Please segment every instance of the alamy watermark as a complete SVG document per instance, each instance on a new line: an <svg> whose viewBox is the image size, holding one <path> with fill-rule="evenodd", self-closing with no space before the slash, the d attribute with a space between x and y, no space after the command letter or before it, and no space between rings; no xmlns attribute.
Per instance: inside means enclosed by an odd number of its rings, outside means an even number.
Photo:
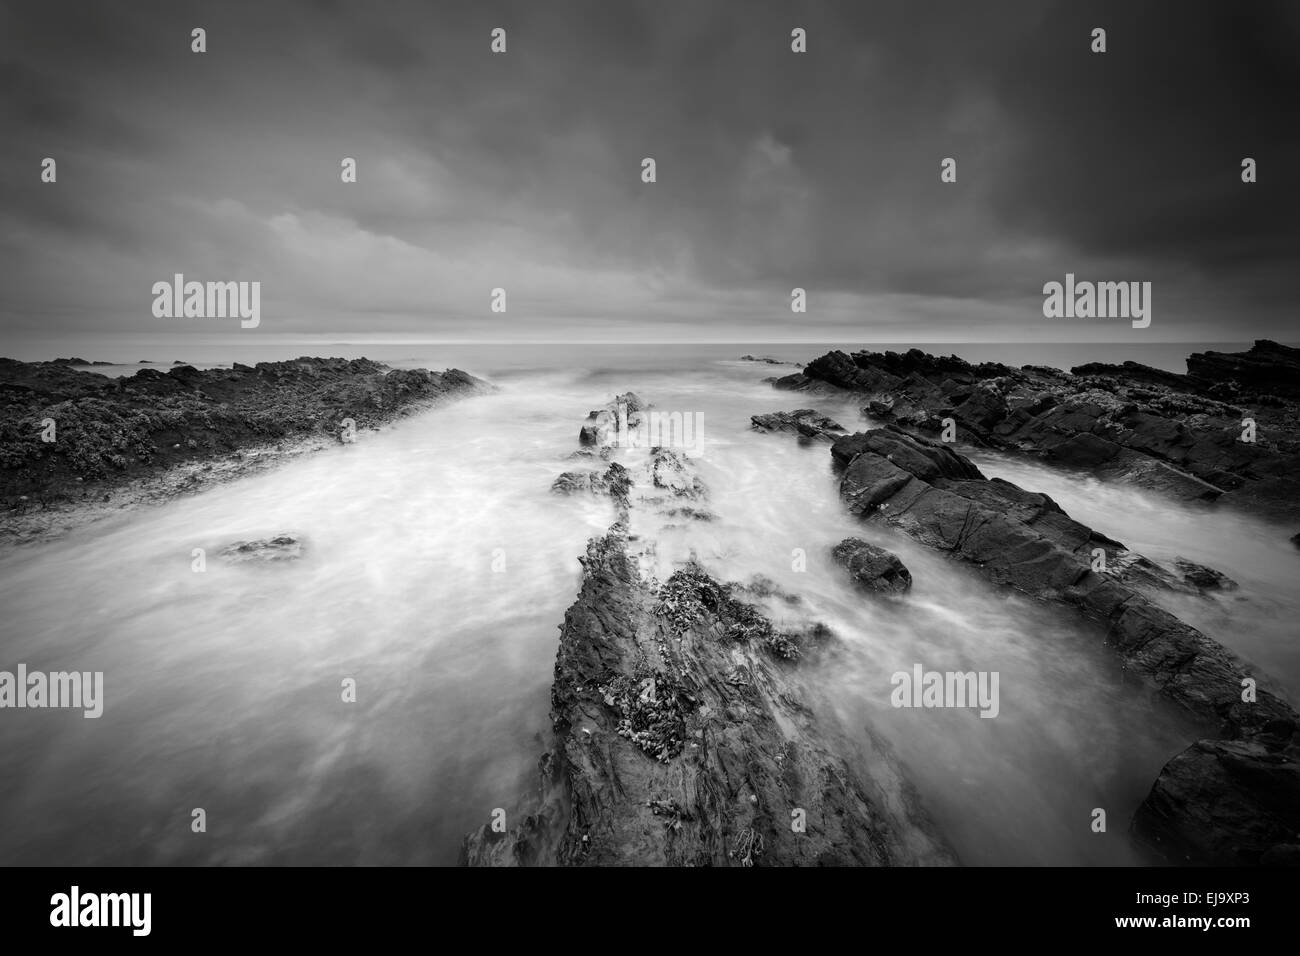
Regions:
<svg viewBox="0 0 1300 956"><path fill-rule="evenodd" d="M51 898L50 925L56 927L130 927L134 936L148 936L151 931L151 893L82 893L78 885L73 885L68 893L56 893Z"/></svg>
<svg viewBox="0 0 1300 956"><path fill-rule="evenodd" d="M160 281L153 284L152 293L155 297L152 308L155 318L214 318L238 317L242 328L256 328L260 323L260 281L239 281L211 282L185 281L183 273L176 273L171 282Z"/></svg>
<svg viewBox="0 0 1300 956"><path fill-rule="evenodd" d="M927 671L919 663L913 665L912 671L898 671L890 678L894 689L891 695L891 705L896 708L979 708L981 718L996 718L1000 712L999 693L999 672L949 672Z"/></svg>
<svg viewBox="0 0 1300 956"><path fill-rule="evenodd" d="M1048 318L1118 318L1131 319L1132 328L1145 329L1151 324L1151 281L1109 282L1076 281L1073 273L1067 273L1065 283L1050 281L1043 286L1043 315Z"/></svg>
<svg viewBox="0 0 1300 956"><path fill-rule="evenodd" d="M607 436L606 443L621 448L669 448L702 453L704 449L704 417L702 412L662 412L654 409L637 412L630 418L626 403L619 402L616 408L616 429Z"/></svg>
<svg viewBox="0 0 1300 956"><path fill-rule="evenodd" d="M19 663L15 672L0 671L0 708L36 709L49 708L67 708L82 709L84 718L99 718L103 712L103 672L52 672L28 671L25 664Z"/></svg>

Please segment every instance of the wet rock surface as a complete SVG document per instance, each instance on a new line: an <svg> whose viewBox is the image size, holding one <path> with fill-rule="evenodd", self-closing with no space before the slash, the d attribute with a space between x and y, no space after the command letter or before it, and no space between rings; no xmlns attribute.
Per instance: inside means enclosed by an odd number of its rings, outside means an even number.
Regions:
<svg viewBox="0 0 1300 956"><path fill-rule="evenodd" d="M752 427L757 431L770 432L792 432L806 439L831 441L845 433L845 429L840 424L812 409L800 409L789 412L780 412L751 416Z"/></svg>
<svg viewBox="0 0 1300 956"><path fill-rule="evenodd" d="M832 557L841 565L847 569L858 587L871 591L901 593L910 590L912 583L911 574L898 557L889 551L857 538L846 538L832 549Z"/></svg>
<svg viewBox="0 0 1300 956"><path fill-rule="evenodd" d="M1226 575L1216 570L1181 557L1177 557L1173 563L1181 574L1184 582L1202 591L1231 591L1238 589L1238 584Z"/></svg>
<svg viewBox="0 0 1300 956"><path fill-rule="evenodd" d="M654 535L638 530L672 518L684 499L700 504L708 495L689 458L669 449L654 449L624 472L632 479L626 494L611 496L616 520L606 533L588 541L579 596L564 616L551 694L554 746L539 760L540 787L521 802L503 833L486 824L465 839L461 861L469 865L626 865L737 866L951 864L955 858L934 830L888 748L872 740L871 779L865 779L836 753L833 734L820 726L806 702L801 672L835 638L818 622L777 626L761 607L766 600L797 608L799 599L760 579L743 586L719 581L694 559L657 579Z"/></svg>
<svg viewBox="0 0 1300 956"><path fill-rule="evenodd" d="M222 476L231 470L224 463L259 449L309 441L338 442L350 419L352 431L364 431L448 398L468 395L492 387L460 370L393 369L368 359L304 358L200 371L189 365L144 369L132 375L113 379L60 362L26 363L0 358L0 501L11 516L100 499L131 484L159 478L181 468L191 469L184 482L159 482L159 490L173 494L206 483L207 475ZM42 440L46 424L53 422L53 441Z"/></svg>
<svg viewBox="0 0 1300 956"><path fill-rule="evenodd" d="M1260 863L1266 855L1284 858L1295 841L1295 808L1300 806L1298 714L1235 654L1153 603L1133 581L1160 587L1171 575L1128 551L1122 544L1071 519L1052 499L998 479L986 479L972 463L945 446L892 426L839 439L831 450L842 471L840 492L850 511L868 521L884 523L980 569L989 579L1039 598L1073 606L1105 629L1107 640L1132 672L1140 675L1212 733L1166 765L1132 824L1136 838L1160 860L1171 863L1221 864ZM1201 589L1217 573L1192 565L1192 584ZM1093 570L1100 553L1106 570Z"/></svg>
<svg viewBox="0 0 1300 956"><path fill-rule="evenodd" d="M917 434L939 434L945 418L954 421L958 440L975 445L1035 454L1061 466L1091 470L1189 501L1223 501L1245 509L1300 520L1300 366L1300 350L1261 340L1245 353L1196 353L1188 358L1188 375L1179 375L1129 362L1121 365L1088 364L1066 372L1035 366L1015 368L998 363L972 364L954 356L940 357L920 352L831 352L809 363L803 371L773 380L776 388L799 391L846 390L862 394L865 414L897 424ZM1253 441L1247 441L1247 420L1254 423Z"/></svg>
<svg viewBox="0 0 1300 956"><path fill-rule="evenodd" d="M565 472L555 479L551 487L553 493L568 495L583 493L606 495L625 500L632 481L621 464L614 462L603 472L590 471L578 472Z"/></svg>
<svg viewBox="0 0 1300 956"><path fill-rule="evenodd" d="M1246 739L1201 739L1167 763L1135 817L1132 830L1163 863L1197 865L1300 865L1300 751L1293 722L1282 721Z"/></svg>
<svg viewBox="0 0 1300 956"><path fill-rule="evenodd" d="M585 447L600 447L607 446L618 439L620 428L634 428L639 424L641 413L649 407L634 393L628 392L617 396L603 408L592 410L579 430L579 443Z"/></svg>

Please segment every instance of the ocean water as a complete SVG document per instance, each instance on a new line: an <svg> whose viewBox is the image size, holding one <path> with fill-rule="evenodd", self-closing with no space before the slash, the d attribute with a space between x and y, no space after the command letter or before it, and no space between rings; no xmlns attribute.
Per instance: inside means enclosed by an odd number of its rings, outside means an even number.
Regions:
<svg viewBox="0 0 1300 956"><path fill-rule="evenodd" d="M827 447L750 431L750 415L813 404L850 427L869 427L854 404L775 392L763 379L792 369L735 361L744 351L806 361L823 346L367 346L255 348L240 350L77 355L90 359L224 364L308 354L367 355L401 366L460 367L495 382L499 391L434 409L344 445L190 497L104 520L59 539L0 552L0 669L104 671L106 703L98 721L70 711L6 710L0 718L0 864L452 864L462 837L534 785L536 759L549 743L548 694L560 623L579 586L578 554L613 518L607 501L552 496L549 483L568 468L584 415L629 388L662 410L702 415L705 441L695 456L719 520L677 532L661 553L663 576L689 552L726 580L766 575L836 633L835 652L807 670L815 708L869 777L868 737L886 742L906 768L935 822L966 864L1135 864L1126 824L1163 764L1193 738L1184 719L1125 673L1097 631L1063 612L991 586L974 572L885 529L857 524L841 507ZM1209 509L1196 510L1017 459L972 452L984 471L1051 494L1072 515L1158 559L1180 554L1218 567L1242 584L1229 598L1187 600L1178 611L1257 664L1295 700L1300 690L1300 663L1285 625L1300 611L1292 591L1300 556L1275 529ZM984 720L973 710L892 708L890 675L919 663L927 670L999 672L1000 716ZM853 591L827 552L849 534L894 549L913 572L914 589L902 599L876 600ZM305 558L278 566L227 565L216 554L225 543L286 532L304 537ZM1150 355L1023 355L953 346L964 357L1063 365ZM1091 831L1093 809L1107 810L1107 833ZM194 809L206 811L207 833L191 832ZM207 551L206 572L192 571L194 548ZM342 701L343 680L356 681L356 703Z"/></svg>

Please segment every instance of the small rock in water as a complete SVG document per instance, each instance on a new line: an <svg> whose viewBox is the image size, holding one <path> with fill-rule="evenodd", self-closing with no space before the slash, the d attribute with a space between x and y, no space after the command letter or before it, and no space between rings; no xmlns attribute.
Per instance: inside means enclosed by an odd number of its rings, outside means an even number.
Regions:
<svg viewBox="0 0 1300 956"><path fill-rule="evenodd" d="M269 539L237 542L224 548L221 552L222 557L238 562L253 561L280 561L298 559L303 555L303 542L292 535L282 534Z"/></svg>
<svg viewBox="0 0 1300 956"><path fill-rule="evenodd" d="M1238 587L1237 583L1220 572L1206 566L1178 557L1174 562L1185 582L1203 590L1234 590Z"/></svg>
<svg viewBox="0 0 1300 956"><path fill-rule="evenodd" d="M913 584L910 573L897 556L890 552L857 538L846 538L833 549L832 554L836 561L850 571L855 582L861 587L876 591L906 592Z"/></svg>

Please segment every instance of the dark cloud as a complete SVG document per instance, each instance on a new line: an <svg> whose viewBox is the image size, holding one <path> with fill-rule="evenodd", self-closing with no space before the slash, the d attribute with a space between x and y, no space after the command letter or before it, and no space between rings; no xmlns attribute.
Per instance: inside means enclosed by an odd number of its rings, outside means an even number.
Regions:
<svg viewBox="0 0 1300 956"><path fill-rule="evenodd" d="M596 319L634 334L650 325L705 337L806 337L865 327L1006 340L1045 334L1037 321L1041 284L1066 272L1156 282L1159 335L1188 338L1290 337L1296 281L1300 7L1281 3L749 2L288 3L46 3L5 7L0 58L0 252L4 265L0 320L10 328L151 328L149 284L174 272L263 281L265 302L284 332L383 330L459 335L471 330L584 333ZM791 286L808 287L815 310L797 324L786 306ZM486 314L487 289L510 289L510 317ZM490 55L487 36L495 25L509 30L508 55ZM1246 187L1238 176L1243 155L1259 160L1260 182ZM39 160L59 158L59 184L39 183ZM339 184L341 157L358 158L360 182ZM808 29L809 54L789 53L791 27ZM208 54L189 53L191 27L208 29ZM639 182L641 157L656 157L659 182ZM939 182L939 160L957 158L958 183ZM1089 52L1089 31L1107 28L1109 52Z"/></svg>

